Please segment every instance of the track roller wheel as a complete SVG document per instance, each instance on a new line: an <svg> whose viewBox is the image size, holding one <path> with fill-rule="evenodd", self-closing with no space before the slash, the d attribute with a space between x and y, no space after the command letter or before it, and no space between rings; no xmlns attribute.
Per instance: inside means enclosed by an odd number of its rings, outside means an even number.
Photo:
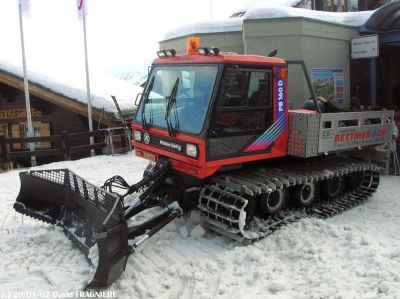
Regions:
<svg viewBox="0 0 400 299"><path fill-rule="evenodd" d="M317 185L316 183L307 183L295 187L294 194L294 204L299 207L307 207L311 205L315 200L317 196L318 192Z"/></svg>
<svg viewBox="0 0 400 299"><path fill-rule="evenodd" d="M363 179L363 173L358 171L359 172L354 172L346 176L345 179L346 189L349 191L351 191L359 187L360 186Z"/></svg>
<svg viewBox="0 0 400 299"><path fill-rule="evenodd" d="M362 175L362 181L360 185L362 189L370 189L374 184L374 176L372 171L364 171ZM379 179L379 176L378 177ZM378 181L379 183L379 180Z"/></svg>
<svg viewBox="0 0 400 299"><path fill-rule="evenodd" d="M341 193L343 185L343 178L340 176L336 177L334 177L330 179L324 180L322 183L322 194L323 198L330 199L332 199L336 197Z"/></svg>
<svg viewBox="0 0 400 299"><path fill-rule="evenodd" d="M282 210L285 205L285 198L286 198L284 190L280 189L278 189L274 191L266 194L263 194L260 201L260 208L262 215L267 216L273 215L277 213Z"/></svg>

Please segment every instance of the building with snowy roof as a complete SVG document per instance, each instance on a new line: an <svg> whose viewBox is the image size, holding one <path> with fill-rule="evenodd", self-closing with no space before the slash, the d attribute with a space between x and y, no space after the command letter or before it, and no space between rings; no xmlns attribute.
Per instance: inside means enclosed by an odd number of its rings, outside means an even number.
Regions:
<svg viewBox="0 0 400 299"><path fill-rule="evenodd" d="M399 68L395 66L400 64L398 48L400 24L398 12L400 8L400 2L396 1L387 4L374 11L344 12L340 13L279 6L251 6L241 15L227 19L194 24L169 31L160 43L160 49L176 49L178 54L186 51L186 38L194 35L199 37L202 46L215 46L226 52L234 52L240 54L248 54L267 55L271 50L278 49L277 56L289 60L301 60L305 62L317 93L322 96L337 95L338 103L343 107L347 107L351 96L358 95L364 105L374 104L389 106L396 105L400 95L395 94L396 86L400 86L400 77ZM366 33L379 33L381 40L380 48L385 55L378 58L351 60L350 43L352 39ZM291 108L298 108L302 106L305 99L310 97L309 91L301 69L295 66L289 66L289 98ZM382 81L376 71L378 62L378 69L384 69L386 76L390 74L390 82L385 91L378 89ZM383 26L384 19L383 15L391 16ZM374 24L374 30L368 29L368 24ZM386 35L393 31L398 33L391 33L390 38Z"/></svg>
<svg viewBox="0 0 400 299"><path fill-rule="evenodd" d="M48 77L39 72L29 71L28 73L32 120L35 137L40 136L60 135L66 132L71 133L88 132L88 115L87 98L85 82L78 82L71 76L63 80L58 80L56 76ZM134 101L136 94L140 92L141 88L114 77L98 73L92 73L92 88L91 97L93 124L94 130L122 126L114 103L110 96L115 95L120 101L120 106L124 113L133 116L134 110ZM27 137L27 117L22 68L0 60L0 134L8 138L22 138ZM37 150L54 148L61 145L46 141L47 142L39 142L34 146ZM26 150L27 144L20 143L10 145L7 151ZM89 144L89 138L79 139L75 140L76 145Z"/></svg>

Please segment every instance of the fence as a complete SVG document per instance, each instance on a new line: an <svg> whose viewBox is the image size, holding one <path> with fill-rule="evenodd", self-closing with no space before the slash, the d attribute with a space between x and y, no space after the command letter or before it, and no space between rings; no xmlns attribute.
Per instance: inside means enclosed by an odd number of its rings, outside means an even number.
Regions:
<svg viewBox="0 0 400 299"><path fill-rule="evenodd" d="M132 150L131 143L131 137L130 130L126 127L116 127L114 128L101 129L98 131L104 131L106 135L106 142L109 156L110 155L112 155L126 152Z"/></svg>
<svg viewBox="0 0 400 299"><path fill-rule="evenodd" d="M7 162L16 162L22 159L30 159L31 156L42 157L52 157L52 161L59 160L70 160L74 157L80 157L89 156L92 150L100 150L104 153L113 155L131 150L130 139L130 132L128 128L120 127L116 128L102 129L98 131L74 133L69 133L65 131L60 135L43 136L37 137L13 138L7 139L2 135L0 135L0 169L6 169ZM27 149L19 150L14 149L14 144L22 144L37 143L39 142L51 142L51 147L47 149L38 149L31 151ZM96 142L92 144L82 144L82 140L88 140L92 136ZM62 157L57 159L53 157Z"/></svg>

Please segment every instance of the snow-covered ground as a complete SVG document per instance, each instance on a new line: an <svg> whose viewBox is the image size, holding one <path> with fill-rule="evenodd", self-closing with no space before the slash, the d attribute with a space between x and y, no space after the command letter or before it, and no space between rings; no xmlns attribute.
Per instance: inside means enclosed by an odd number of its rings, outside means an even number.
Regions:
<svg viewBox="0 0 400 299"><path fill-rule="evenodd" d="M243 246L211 232L203 233L202 228L186 218L179 219L167 226L149 241L141 252L130 256L125 272L109 289L118 292L118 298L400 298L400 177L389 176L383 178L377 193L365 204L328 220L307 219L282 228L266 239L249 246ZM93 274L94 269L80 252L72 246L60 229L23 216L13 211L12 207L19 190L18 170L0 174L0 296L15 291L49 291L50 299L53 291L64 292L82 290ZM99 185L110 176L120 174L132 183L140 179L146 162L131 154L113 157L101 156L74 161L54 163L37 168L58 168L67 167L94 183Z"/></svg>

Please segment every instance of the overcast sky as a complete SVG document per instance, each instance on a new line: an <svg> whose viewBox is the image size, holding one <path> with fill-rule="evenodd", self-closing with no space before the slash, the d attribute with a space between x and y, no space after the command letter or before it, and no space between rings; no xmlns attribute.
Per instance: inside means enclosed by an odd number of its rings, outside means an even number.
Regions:
<svg viewBox="0 0 400 299"><path fill-rule="evenodd" d="M126 0L88 0L87 9L88 13L87 22L90 68L107 70L128 65L135 65L144 66L150 63L155 56L158 44L168 30L194 22L211 20L211 3L213 19L219 19L227 17L233 12L243 7L250 0L170 0L166 1L146 0L142 1ZM82 26L76 14L76 0L30 0L31 6L30 18L24 18L25 38L28 68L35 69L43 69L43 62L48 69L57 68L67 68L74 64L83 65L83 43ZM18 16L18 0L0 0L0 34L1 38L0 55L0 60L21 64L21 58Z"/></svg>

